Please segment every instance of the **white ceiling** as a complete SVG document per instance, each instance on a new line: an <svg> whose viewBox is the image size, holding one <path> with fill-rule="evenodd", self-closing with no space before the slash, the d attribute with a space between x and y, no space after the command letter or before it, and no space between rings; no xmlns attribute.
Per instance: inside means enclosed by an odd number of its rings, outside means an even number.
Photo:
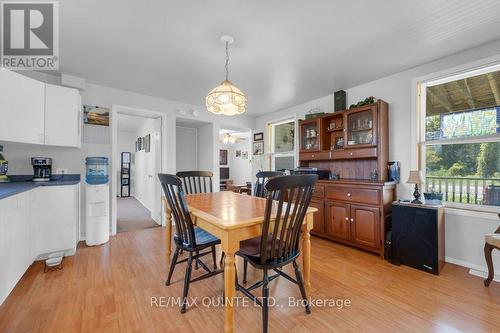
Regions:
<svg viewBox="0 0 500 333"><path fill-rule="evenodd" d="M151 0L147 1L115 0L60 0L60 72L84 77L90 82L203 106L205 94L224 79L224 45L219 42L219 37L224 34L234 35L236 41L231 48L230 79L248 95L248 115L256 115L294 105L419 65L481 44L500 39L500 0L426 0L412 1L390 0L318 0L314 1L242 0Z"/></svg>

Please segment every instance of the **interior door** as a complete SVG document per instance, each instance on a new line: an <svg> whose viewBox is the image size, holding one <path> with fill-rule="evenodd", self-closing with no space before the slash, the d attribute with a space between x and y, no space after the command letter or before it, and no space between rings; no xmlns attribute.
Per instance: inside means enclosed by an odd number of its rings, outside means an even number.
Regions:
<svg viewBox="0 0 500 333"><path fill-rule="evenodd" d="M341 203L333 201L326 201L327 217L325 223L325 232L330 235L343 239L348 240L350 239L349 207L348 204Z"/></svg>
<svg viewBox="0 0 500 333"><path fill-rule="evenodd" d="M0 70L0 141L6 141L36 144L44 144L44 133L45 83L35 80L8 70Z"/></svg>
<svg viewBox="0 0 500 333"><path fill-rule="evenodd" d="M150 134L150 152L146 154L148 155L147 177L146 192L147 190L148 201L150 204L151 217L156 223L161 224L161 185L157 176L157 174L161 172L161 119L157 119L158 123L157 130Z"/></svg>
<svg viewBox="0 0 500 333"><path fill-rule="evenodd" d="M316 232L323 233L324 231L324 204L323 200L311 200L310 205L310 206L318 209L318 212L314 213L313 224L313 228L312 230Z"/></svg>
<svg viewBox="0 0 500 333"><path fill-rule="evenodd" d="M350 212L351 220L351 233L352 241L369 247L378 248L381 246L380 241L380 212L379 208L355 205L351 205Z"/></svg>

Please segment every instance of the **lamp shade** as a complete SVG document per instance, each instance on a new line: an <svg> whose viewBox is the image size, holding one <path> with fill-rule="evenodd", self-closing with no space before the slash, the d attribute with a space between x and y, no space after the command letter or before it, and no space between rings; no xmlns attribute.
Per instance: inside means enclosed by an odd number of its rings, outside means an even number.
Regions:
<svg viewBox="0 0 500 333"><path fill-rule="evenodd" d="M422 176L421 171L417 170L411 170L408 178L407 183L412 184L420 184L424 183Z"/></svg>
<svg viewBox="0 0 500 333"><path fill-rule="evenodd" d="M208 93L206 97L206 104L207 110L211 112L216 114L220 114L230 116L244 113L246 104L246 97L244 93L238 88L232 84L229 80L224 80L221 84Z"/></svg>

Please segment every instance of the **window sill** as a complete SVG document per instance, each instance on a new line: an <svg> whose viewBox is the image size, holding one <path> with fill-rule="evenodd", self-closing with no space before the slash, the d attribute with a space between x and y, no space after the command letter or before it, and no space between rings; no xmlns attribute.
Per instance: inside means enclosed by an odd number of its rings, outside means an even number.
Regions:
<svg viewBox="0 0 500 333"><path fill-rule="evenodd" d="M445 213L450 215L461 216L473 217L478 218L498 221L498 213L500 213L500 207L496 206L491 206L471 205L451 203L445 203Z"/></svg>

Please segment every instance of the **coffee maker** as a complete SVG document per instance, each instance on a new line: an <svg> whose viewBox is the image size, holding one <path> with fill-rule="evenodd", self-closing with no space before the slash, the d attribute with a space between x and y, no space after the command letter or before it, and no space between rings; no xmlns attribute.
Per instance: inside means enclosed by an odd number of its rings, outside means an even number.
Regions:
<svg viewBox="0 0 500 333"><path fill-rule="evenodd" d="M31 159L32 167L33 165L34 176L31 181L37 182L41 182L50 181L51 177L52 167L52 160L51 158L41 157L32 157Z"/></svg>

